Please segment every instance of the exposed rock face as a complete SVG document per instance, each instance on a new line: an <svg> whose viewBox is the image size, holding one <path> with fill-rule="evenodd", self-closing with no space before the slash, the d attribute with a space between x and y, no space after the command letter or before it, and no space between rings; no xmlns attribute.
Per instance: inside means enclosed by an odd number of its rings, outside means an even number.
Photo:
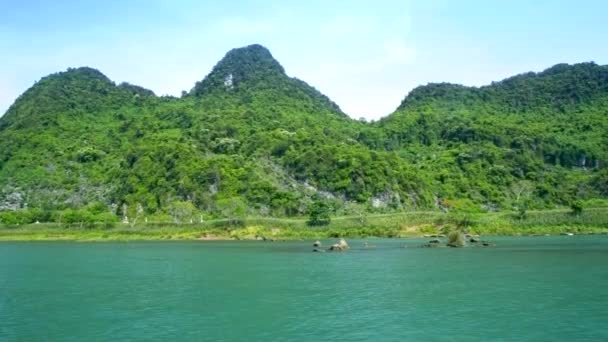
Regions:
<svg viewBox="0 0 608 342"><path fill-rule="evenodd" d="M434 197L435 201L435 206L443 212L446 213L449 211L449 208L444 204L443 199L437 196Z"/></svg>
<svg viewBox="0 0 608 342"><path fill-rule="evenodd" d="M231 74L229 74L225 77L224 82L224 86L229 89L233 89L234 88L233 81L233 75Z"/></svg>
<svg viewBox="0 0 608 342"><path fill-rule="evenodd" d="M402 208L401 202L401 198L399 194L395 192L389 191L381 193L376 195L376 196L371 198L371 204L373 208L385 208L389 207L394 208Z"/></svg>
<svg viewBox="0 0 608 342"><path fill-rule="evenodd" d="M0 192L0 211L4 211L8 210L13 211L20 209L24 206L24 197L22 193L17 189L6 187Z"/></svg>

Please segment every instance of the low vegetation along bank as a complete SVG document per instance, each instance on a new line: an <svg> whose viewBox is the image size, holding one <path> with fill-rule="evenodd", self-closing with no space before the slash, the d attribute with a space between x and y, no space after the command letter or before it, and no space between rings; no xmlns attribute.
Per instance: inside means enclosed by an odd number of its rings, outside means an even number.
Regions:
<svg viewBox="0 0 608 342"><path fill-rule="evenodd" d="M215 220L194 224L168 224L144 223L133 225L114 223L76 224L39 223L24 225L8 225L0 226L0 240L9 241L62 240L87 241L154 240L252 240L314 239L344 237L417 237L448 233L452 231L460 231L472 234L491 235L526 235L571 233L575 234L608 233L608 208L596 208L577 213L567 210L539 211L528 211L524 217L514 212L475 214L447 214L435 212L420 212L359 216L334 217L328 225L309 227L307 218L293 219L269 218L253 218L225 220Z"/></svg>

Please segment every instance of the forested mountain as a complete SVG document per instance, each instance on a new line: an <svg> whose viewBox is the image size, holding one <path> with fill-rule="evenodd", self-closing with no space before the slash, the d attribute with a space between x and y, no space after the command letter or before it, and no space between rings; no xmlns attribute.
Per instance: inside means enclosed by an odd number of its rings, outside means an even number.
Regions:
<svg viewBox="0 0 608 342"><path fill-rule="evenodd" d="M0 120L0 210L31 208L38 213L61 212L80 209L102 218L142 214L176 218L178 212L201 213L207 216L259 215L286 216L306 214L313 201L327 201L339 212L394 210L509 210L515 207L550 208L579 200L600 202L608 197L608 175L606 168L608 137L608 67L587 63L573 65L559 64L540 73L527 73L479 88L448 84L431 84L413 89L392 115L369 125L347 117L334 102L303 81L289 77L265 47L254 45L230 51L208 75L180 98L156 96L151 90L125 83L116 85L99 71L89 68L72 69L45 77L19 97Z"/></svg>

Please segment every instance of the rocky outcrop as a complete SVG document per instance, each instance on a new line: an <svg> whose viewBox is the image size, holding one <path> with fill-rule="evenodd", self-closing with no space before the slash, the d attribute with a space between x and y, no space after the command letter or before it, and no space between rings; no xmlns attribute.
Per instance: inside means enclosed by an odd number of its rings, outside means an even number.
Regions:
<svg viewBox="0 0 608 342"><path fill-rule="evenodd" d="M0 193L0 211L13 211L21 209L24 205L24 197L23 193L14 188L5 187Z"/></svg>
<svg viewBox="0 0 608 342"><path fill-rule="evenodd" d="M342 238L338 241L338 243L332 245L329 249L331 251L344 251L350 248L346 241Z"/></svg>

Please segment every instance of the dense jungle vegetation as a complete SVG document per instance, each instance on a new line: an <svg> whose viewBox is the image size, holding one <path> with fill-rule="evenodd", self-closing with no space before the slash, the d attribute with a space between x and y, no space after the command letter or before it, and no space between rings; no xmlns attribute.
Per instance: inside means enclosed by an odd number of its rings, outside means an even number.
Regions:
<svg viewBox="0 0 608 342"><path fill-rule="evenodd" d="M35 222L112 222L116 221L195 222L218 218L307 216L313 213L323 224L329 215L360 215L364 213L408 211L483 212L601 206L608 205L608 67L589 63L556 65L540 73L525 73L480 88L449 84L427 84L411 91L396 111L376 123L350 119L335 103L305 82L289 77L267 49L257 44L230 51L205 78L180 97L156 96L152 91L128 83L117 85L97 70L85 66L46 76L21 95L0 120L0 222L7 224Z"/></svg>

